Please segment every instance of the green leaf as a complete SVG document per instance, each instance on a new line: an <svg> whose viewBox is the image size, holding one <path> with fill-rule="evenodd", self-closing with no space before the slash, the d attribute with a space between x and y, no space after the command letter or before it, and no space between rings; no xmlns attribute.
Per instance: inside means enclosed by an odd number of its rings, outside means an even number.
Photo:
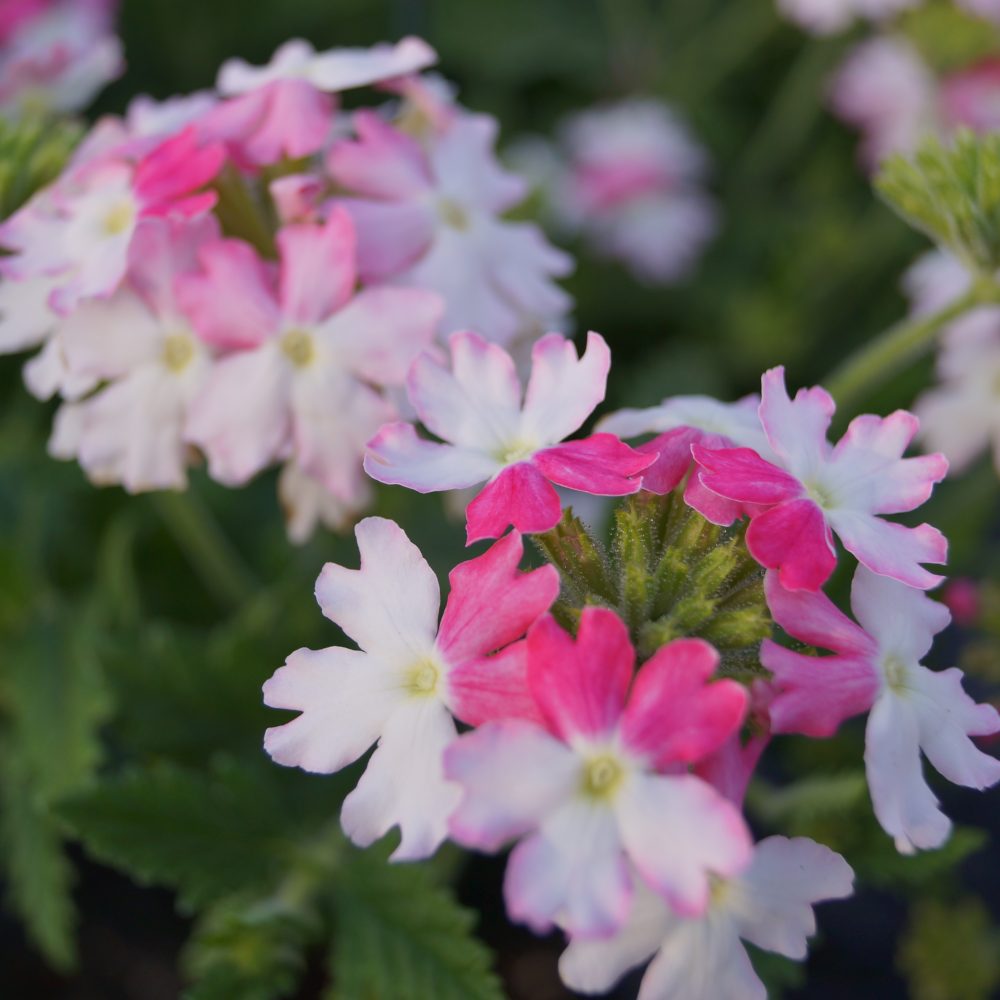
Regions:
<svg viewBox="0 0 1000 1000"><path fill-rule="evenodd" d="M911 158L899 155L887 159L875 181L876 189L897 213L940 245L951 250L975 273L989 279L1000 266L1000 135L977 136L963 129L947 144L937 139L928 140Z"/></svg>
<svg viewBox="0 0 1000 1000"><path fill-rule="evenodd" d="M1000 985L1000 931L992 922L984 906L977 899L967 898L957 902L945 903L934 900L921 900L914 906L909 924L901 940L897 955L897 966L906 977L914 1000L989 1000Z"/></svg>
<svg viewBox="0 0 1000 1000"><path fill-rule="evenodd" d="M387 863L381 850L351 851L345 858L335 897L336 929L331 968L333 979L329 1000L501 1000L504 994L492 970L489 950L472 935L474 916L460 907L446 891L433 883L425 867Z"/></svg>
<svg viewBox="0 0 1000 1000"><path fill-rule="evenodd" d="M0 219L6 218L30 198L34 192L57 178L82 132L79 124L71 120L56 121L44 116L27 116L17 120L0 119Z"/></svg>
<svg viewBox="0 0 1000 1000"><path fill-rule="evenodd" d="M95 858L128 871L137 881L176 887L182 907L197 908L238 891L270 886L284 873L297 838L308 837L323 819L336 814L339 803L332 780L282 771L261 756L260 764L248 765L223 758L207 773L162 761L145 768L134 767L63 804L59 812Z"/></svg>

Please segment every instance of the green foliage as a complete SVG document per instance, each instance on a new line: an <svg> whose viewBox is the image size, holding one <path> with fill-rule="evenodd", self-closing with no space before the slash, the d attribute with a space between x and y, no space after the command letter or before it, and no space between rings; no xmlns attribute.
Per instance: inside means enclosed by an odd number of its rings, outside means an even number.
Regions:
<svg viewBox="0 0 1000 1000"><path fill-rule="evenodd" d="M902 31L918 49L932 67L945 72L966 67L993 53L1000 42L996 27L992 22L977 17L949 2L930 2L904 13L901 26Z"/></svg>
<svg viewBox="0 0 1000 1000"><path fill-rule="evenodd" d="M458 906L446 891L434 885L424 867L385 863L381 851L351 852L345 859L334 902L337 918L331 969L334 981L329 1000L487 1000L501 1000L503 993L492 971L489 951L472 936L474 917Z"/></svg>
<svg viewBox="0 0 1000 1000"><path fill-rule="evenodd" d="M96 624L87 609L78 609L75 626L59 625L71 620L64 611L57 617L53 608L16 640L8 632L2 672L2 727L0 731L0 855L9 883L9 902L26 923L33 940L56 967L66 969L75 963L75 916L71 898L73 871L63 852L63 838L53 808L90 781L101 755L98 731L110 709L101 669L94 654Z"/></svg>
<svg viewBox="0 0 1000 1000"><path fill-rule="evenodd" d="M533 538L541 553L559 569L563 583L562 595L553 612L567 627L573 627L583 606L596 605L614 608L628 625L641 660L649 657L661 646L679 637L696 636L711 641L721 653L721 673L746 678L762 672L757 659L760 641L771 633L771 621L763 596L763 572L746 551L741 528L724 529L712 524L685 504L678 491L663 497L643 492L623 500L616 509L610 547L606 549L569 510L553 530Z"/></svg>
<svg viewBox="0 0 1000 1000"><path fill-rule="evenodd" d="M44 116L29 116L14 120L0 118L0 219L5 218L26 202L35 191L53 181L61 171L82 133L81 125L75 121L57 120Z"/></svg>
<svg viewBox="0 0 1000 1000"><path fill-rule="evenodd" d="M904 219L964 261L972 271L988 278L1000 267L1000 135L977 136L968 131L960 131L950 143L929 139L910 159L899 154L887 160L875 182L876 188L883 197Z"/></svg>
<svg viewBox="0 0 1000 1000"><path fill-rule="evenodd" d="M913 1000L989 1000L1000 985L1000 932L993 923L986 908L976 898L962 898L948 903L929 899L918 901L913 907L910 921L897 951L897 966L907 978Z"/></svg>

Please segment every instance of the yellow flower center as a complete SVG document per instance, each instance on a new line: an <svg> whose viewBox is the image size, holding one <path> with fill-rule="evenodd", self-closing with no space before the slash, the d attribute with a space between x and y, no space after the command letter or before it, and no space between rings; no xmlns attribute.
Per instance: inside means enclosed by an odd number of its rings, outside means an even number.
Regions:
<svg viewBox="0 0 1000 1000"><path fill-rule="evenodd" d="M408 670L405 676L404 685L407 691L414 696L427 697L436 693L440 676L440 672L437 665L429 660L425 660L417 663Z"/></svg>
<svg viewBox="0 0 1000 1000"><path fill-rule="evenodd" d="M582 781L582 790L587 797L595 799L605 799L610 798L620 785L624 775L623 768L616 758L609 754L601 754L588 760L585 766Z"/></svg>
<svg viewBox="0 0 1000 1000"><path fill-rule="evenodd" d="M813 481L803 483L807 494L819 507L825 510L832 509L835 505L835 498L831 490L823 484L818 482Z"/></svg>
<svg viewBox="0 0 1000 1000"><path fill-rule="evenodd" d="M883 669L887 685L896 693L901 693L907 689L907 683L908 673L906 665L899 657L890 654L883 660Z"/></svg>
<svg viewBox="0 0 1000 1000"><path fill-rule="evenodd" d="M104 217L103 226L105 233L109 236L116 236L127 230L132 225L135 214L134 204L129 200L122 200L111 207Z"/></svg>
<svg viewBox="0 0 1000 1000"><path fill-rule="evenodd" d="M453 200L445 198L440 200L438 207L440 217L444 224L458 230L463 231L469 228L469 219L467 214L463 208Z"/></svg>
<svg viewBox="0 0 1000 1000"><path fill-rule="evenodd" d="M294 329L287 332L282 339L281 346L283 352L295 367L305 367L312 363L316 355L314 339L306 330Z"/></svg>
<svg viewBox="0 0 1000 1000"><path fill-rule="evenodd" d="M521 440L516 440L505 444L495 453L496 459L504 465L511 465L529 458L537 449L533 443Z"/></svg>
<svg viewBox="0 0 1000 1000"><path fill-rule="evenodd" d="M195 357L195 347L193 339L188 333L178 332L167 336L163 344L162 361L169 370L175 373L179 373L185 369Z"/></svg>
<svg viewBox="0 0 1000 1000"><path fill-rule="evenodd" d="M713 908L723 905L731 890L731 883L726 879L713 873L708 873L710 900L710 907Z"/></svg>

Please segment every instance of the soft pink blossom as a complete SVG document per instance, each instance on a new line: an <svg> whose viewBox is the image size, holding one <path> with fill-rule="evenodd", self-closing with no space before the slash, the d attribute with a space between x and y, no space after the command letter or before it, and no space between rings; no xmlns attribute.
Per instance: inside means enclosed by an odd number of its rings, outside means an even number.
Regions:
<svg viewBox="0 0 1000 1000"><path fill-rule="evenodd" d="M263 261L248 244L230 238L207 244L200 251L201 272L180 278L177 292L202 339L230 352L219 361L191 410L186 436L207 454L211 476L228 485L241 485L274 461L294 456L300 468L349 505L365 487L361 463L365 442L396 412L387 398L375 388L401 384L414 355L434 337L442 309L439 297L430 291L375 286L356 291L354 228L349 217L338 209L323 225L297 224L283 227L278 234L279 266Z"/></svg>
<svg viewBox="0 0 1000 1000"><path fill-rule="evenodd" d="M525 197L525 183L500 167L493 151L498 126L493 118L461 111L440 131L431 131L422 142L387 123L371 110L354 115L356 137L335 142L326 160L332 179L350 195L337 199L353 216L359 232L359 270L363 281L388 280L393 284L432 289L442 294L446 302L443 332L474 328L491 340L509 344L534 320L563 315L569 308L569 297L551 280L569 272L571 259L548 244L536 225L502 220L501 215Z"/></svg>
<svg viewBox="0 0 1000 1000"><path fill-rule="evenodd" d="M833 734L845 718L868 711L865 764L876 817L902 853L941 846L952 828L922 774L921 750L944 777L958 784L980 789L1000 781L1000 761L979 751L970 738L1000 732L1000 715L991 705L975 703L962 689L962 673L956 668L935 672L920 664L934 638L950 621L949 610L923 593L859 566L854 577L850 604L859 625L840 612L822 592L788 592L771 572L766 579L767 602L777 623L794 638L834 653L830 656L807 656L765 639L760 660L773 674L776 693L769 710L773 730L821 737Z"/></svg>
<svg viewBox="0 0 1000 1000"><path fill-rule="evenodd" d="M633 675L635 657L625 625L611 610L592 607L583 609L576 641L547 615L528 632L528 684L544 719L544 727L525 720L494 721L460 738L445 753L446 775L462 786L463 797L449 824L452 837L463 844L492 852L517 839L507 867L504 890L509 914L543 933L557 922L573 934L597 938L613 933L629 918L633 893L630 862L644 882L682 914L702 914L709 905L710 877L737 874L749 860L750 841L739 811L702 780L685 772L687 766L714 752L740 725L746 706L746 690L731 680L708 683L719 661L714 648L699 639L684 639L664 646Z"/></svg>
<svg viewBox="0 0 1000 1000"><path fill-rule="evenodd" d="M941 101L944 118L951 128L964 126L983 134L995 131L1000 127L1000 58L992 57L983 60L944 77L941 83Z"/></svg>
<svg viewBox="0 0 1000 1000"><path fill-rule="evenodd" d="M611 937L591 941L573 936L559 963L560 976L569 988L587 995L610 990L624 973L653 957L639 988L638 1000L766 1000L767 991L755 972L741 941L801 962L806 957L807 939L817 931L813 908L818 902L850 896L853 886L853 871L841 856L811 839L774 836L757 843L748 866L741 872L715 882L707 911L694 917L677 914L660 898L636 879L636 897L627 923Z"/></svg>
<svg viewBox="0 0 1000 1000"><path fill-rule="evenodd" d="M408 378L409 397L421 422L446 443L436 443L419 437L411 423L386 424L368 444L364 470L380 482L403 485L422 493L461 489L488 482L467 508L467 542L500 536L510 524L524 533L544 532L555 525L561 516L561 504L553 483L586 493L617 496L636 492L640 486L638 475L656 456L639 454L608 433L567 442L563 440L577 430L603 398L611 355L601 335L589 333L586 352L579 358L572 343L556 333L537 341L532 352L532 372L524 395L510 354L470 332L450 337L452 364L450 371L428 352L415 361Z"/></svg>
<svg viewBox="0 0 1000 1000"><path fill-rule="evenodd" d="M919 427L914 415L898 410L885 419L866 414L853 419L842 439L833 447L826 438L835 409L834 401L822 387L799 390L793 401L787 394L782 366L763 375L760 420L778 463L767 462L750 448L713 448L692 444L703 486L728 499L755 505L745 540L751 553L763 566L779 570L782 585L790 589L818 590L832 573L837 561L832 534L869 569L917 588L929 588L942 580L921 566L923 562L944 563L948 544L941 533L926 523L912 529L877 516L914 510L929 498L934 484L946 476L947 460L940 454L905 459L901 457Z"/></svg>
<svg viewBox="0 0 1000 1000"><path fill-rule="evenodd" d="M779 11L790 20L817 36L831 34L847 29L856 18L879 22L886 20L908 9L919 5L923 0L777 0Z"/></svg>
<svg viewBox="0 0 1000 1000"><path fill-rule="evenodd" d="M355 790L344 801L340 821L350 838L364 847L399 825L402 838L393 858L410 859L431 855L446 835L446 821L460 798L460 787L445 779L441 754L456 735L454 717L474 725L501 718L539 718L526 684L525 630L554 602L559 590L558 574L551 566L524 573L517 570L524 550L519 534L511 533L480 556L455 568L450 575L451 592L438 625L439 591L436 577L420 553L394 521L368 517L355 528L362 563L358 571L327 563L317 583L316 597L324 613L361 648L298 649L263 687L266 705L301 712L294 720L266 731L265 748L276 762L326 774L342 769L378 744Z"/></svg>

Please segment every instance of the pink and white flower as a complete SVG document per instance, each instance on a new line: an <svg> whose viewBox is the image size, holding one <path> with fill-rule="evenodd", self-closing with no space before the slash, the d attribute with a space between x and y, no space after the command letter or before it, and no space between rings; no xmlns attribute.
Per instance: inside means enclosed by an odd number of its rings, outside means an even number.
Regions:
<svg viewBox="0 0 1000 1000"><path fill-rule="evenodd" d="M779 11L790 20L811 33L818 35L833 34L847 29L856 18L877 22L889 19L905 10L919 5L923 0L778 0Z"/></svg>
<svg viewBox="0 0 1000 1000"><path fill-rule="evenodd" d="M660 405L642 409L624 409L599 420L596 429L627 438L654 432L656 437L636 447L641 453L656 453L657 459L642 475L642 489L661 495L671 492L688 476L684 491L685 502L713 523L727 524L753 509L715 494L703 486L697 474L690 474L696 467L690 446L696 442L707 448L749 447L768 461L777 461L769 445L758 415L760 397L754 393L728 405L708 396L677 396L663 401Z"/></svg>
<svg viewBox="0 0 1000 1000"><path fill-rule="evenodd" d="M962 689L960 669L933 671L921 664L936 635L950 623L949 609L918 591L859 566L854 577L850 606L859 625L847 618L822 592L788 592L771 572L766 579L767 602L775 619L790 636L836 654L822 657L806 656L766 639L761 648L761 661L773 674L776 693L769 710L774 732L796 732L815 737L830 736L845 718L868 711L865 762L876 817L902 853L937 847L946 840L952 827L922 775L921 750L944 777L963 786L981 789L1000 781L1000 761L978 750L970 738L1000 732L1000 715L992 705L975 703Z"/></svg>
<svg viewBox="0 0 1000 1000"><path fill-rule="evenodd" d="M331 178L351 195L337 199L353 216L359 233L359 271L363 281L390 281L396 285L433 289L445 296L444 332L475 328L489 339L508 344L522 333L531 320L566 314L570 298L551 280L571 271L571 258L549 245L536 225L502 220L501 215L525 197L525 183L500 167L493 151L498 126L493 118L457 111L442 131L431 131L421 142L388 124L370 110L354 114L356 138L337 141L326 158Z"/></svg>
<svg viewBox="0 0 1000 1000"><path fill-rule="evenodd" d="M69 370L76 378L103 386L83 400L63 404L49 449L59 458L77 458L92 481L99 484L120 483L128 492L186 488L189 445L183 439L185 421L192 402L206 381L212 363L211 350L197 337L174 292L175 278L195 267L197 249L208 240L218 239L218 226L213 217L206 216L192 222L148 221L138 228L132 246L133 259L128 283L110 299L85 302L60 324L58 342Z"/></svg>
<svg viewBox="0 0 1000 1000"><path fill-rule="evenodd" d="M118 76L124 68L121 43L113 33L114 0L43 0L32 2L6 0L0 13L0 114L12 115L41 111L63 113L78 111L87 105L104 85Z"/></svg>
<svg viewBox="0 0 1000 1000"><path fill-rule="evenodd" d="M61 315L68 315L84 299L109 297L119 287L127 270L130 246L138 225L146 218L194 218L210 210L216 202L215 192L199 190L216 176L225 156L219 145L201 145L192 127L164 141L135 164L120 159L99 157L86 161L55 184L42 192L0 226L0 244L15 253L0 260L0 274L17 281L46 277L56 278L48 303Z"/></svg>
<svg viewBox="0 0 1000 1000"><path fill-rule="evenodd" d="M689 272L717 227L715 206L702 188L707 165L705 152L670 108L657 100L634 98L610 105L601 106L572 115L561 126L559 144L567 164L552 177L549 194L557 224L572 232L582 232L595 253L623 261L641 281L653 284L674 282Z"/></svg>
<svg viewBox="0 0 1000 1000"><path fill-rule="evenodd" d="M599 940L572 938L559 963L561 977L570 989L587 994L607 992L624 973L653 957L640 986L638 1000L766 1000L767 992L754 970L741 940L798 961L806 958L808 938L817 930L813 908L818 902L850 896L853 886L853 871L841 856L811 839L772 836L756 844L749 864L741 873L714 882L709 907L701 916L680 916L637 879L634 905L625 926L611 937Z"/></svg>
<svg viewBox="0 0 1000 1000"><path fill-rule="evenodd" d="M203 246L199 255L202 271L178 280L178 295L202 339L230 352L218 362L191 412L186 436L207 454L211 475L226 485L241 485L272 462L294 456L299 467L343 502L354 505L365 487L361 461L367 439L396 412L387 398L374 388L401 384L414 355L434 338L443 307L438 296L426 290L370 286L356 293L355 236L352 221L342 210L333 210L324 225L288 225L278 232L279 266L275 269L244 242L228 238Z"/></svg>
<svg viewBox="0 0 1000 1000"><path fill-rule="evenodd" d="M436 54L426 42L409 36L394 45L383 44L367 49L334 49L319 54L308 42L295 38L280 46L266 67L254 67L239 59L231 59L221 67L216 84L219 91L226 98L207 118L203 126L207 134L227 142L238 160L254 166L277 163L284 157L295 159L317 153L329 138L336 104L331 94L416 72L436 62Z"/></svg>
<svg viewBox="0 0 1000 1000"><path fill-rule="evenodd" d="M829 577L838 562L831 535L835 532L847 550L872 571L925 590L942 580L920 563L944 563L947 555L947 541L938 530L925 523L913 529L877 516L910 511L921 505L947 472L947 460L940 454L905 459L901 457L919 427L914 415L898 410L885 419L866 414L853 419L842 439L832 447L826 437L836 404L823 388L800 389L792 401L785 387L782 366L764 374L759 418L778 463L768 462L750 448L709 448L696 443L691 446L704 487L728 499L755 505L745 539L750 553L765 567L779 570L782 585L789 589L817 590Z"/></svg>
<svg viewBox="0 0 1000 1000"><path fill-rule="evenodd" d="M403 836L393 858L411 859L429 856L446 836L446 820L460 799L460 788L444 778L441 754L457 735L453 716L474 725L501 718L539 718L525 682L525 630L554 602L559 590L558 573L550 566L521 574L522 540L513 532L480 556L455 568L450 575L451 593L438 626L439 588L435 574L397 524L381 518L366 518L355 529L362 562L359 571L327 563L317 582L316 597L324 613L361 648L298 649L263 687L266 705L301 712L294 720L265 732L265 750L279 763L325 774L342 769L378 744L356 789L345 799L340 819L346 832L357 845L369 845L398 825Z"/></svg>
<svg viewBox="0 0 1000 1000"><path fill-rule="evenodd" d="M421 422L446 443L436 443L420 438L411 423L386 424L368 444L364 470L379 482L402 485L422 493L470 488L487 480L487 485L467 507L467 542L500 536L510 524L526 534L550 530L561 517L561 504L553 483L587 493L617 497L637 492L641 485L637 475L656 459L636 452L611 434L596 434L581 440L563 441L580 427L604 396L611 355L601 335L591 332L583 356L579 358L572 343L558 334L549 334L536 342L532 352L532 371L524 397L514 364L508 352L472 333L457 333L450 338L452 368L450 372L429 352L416 359L407 379L410 400Z"/></svg>
<svg viewBox="0 0 1000 1000"><path fill-rule="evenodd" d="M701 639L684 639L663 647L633 675L635 657L625 625L610 609L584 608L576 641L547 615L528 631L527 679L545 726L523 720L493 721L460 738L445 753L446 776L461 785L464 795L448 826L454 840L490 852L517 838L507 869L504 890L509 915L543 933L557 923L576 936L601 937L613 933L628 919L634 894L629 862L643 881L681 913L697 916L709 906L711 877L737 874L750 859L750 840L738 809L685 768L714 751L741 725L747 702L745 689L729 679L708 683L718 664L718 653Z"/></svg>

